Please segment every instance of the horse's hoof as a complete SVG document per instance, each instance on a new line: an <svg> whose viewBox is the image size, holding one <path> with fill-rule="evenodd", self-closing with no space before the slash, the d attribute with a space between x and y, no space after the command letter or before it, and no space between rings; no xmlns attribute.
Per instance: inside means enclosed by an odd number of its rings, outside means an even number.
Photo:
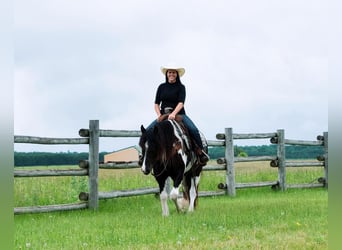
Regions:
<svg viewBox="0 0 342 250"><path fill-rule="evenodd" d="M179 209L181 212L185 212L188 209L189 205L189 201L183 198L178 198L177 201L177 205Z"/></svg>

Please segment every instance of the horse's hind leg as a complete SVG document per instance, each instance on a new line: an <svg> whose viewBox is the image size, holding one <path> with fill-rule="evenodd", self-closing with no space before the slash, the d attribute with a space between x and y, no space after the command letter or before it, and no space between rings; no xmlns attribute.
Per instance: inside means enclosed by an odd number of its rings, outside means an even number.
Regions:
<svg viewBox="0 0 342 250"><path fill-rule="evenodd" d="M195 208L195 204L197 197L198 193L197 192L198 189L197 188L200 180L200 176L196 176L192 178L191 179L191 183L189 193L190 199L188 211L191 212L193 212Z"/></svg>

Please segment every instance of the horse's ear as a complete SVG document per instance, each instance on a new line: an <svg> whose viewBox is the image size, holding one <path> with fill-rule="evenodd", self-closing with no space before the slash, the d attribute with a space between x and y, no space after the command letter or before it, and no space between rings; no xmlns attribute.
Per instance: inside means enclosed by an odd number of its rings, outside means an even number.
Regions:
<svg viewBox="0 0 342 250"><path fill-rule="evenodd" d="M146 131L146 130L142 124L140 128L142 133L145 133Z"/></svg>

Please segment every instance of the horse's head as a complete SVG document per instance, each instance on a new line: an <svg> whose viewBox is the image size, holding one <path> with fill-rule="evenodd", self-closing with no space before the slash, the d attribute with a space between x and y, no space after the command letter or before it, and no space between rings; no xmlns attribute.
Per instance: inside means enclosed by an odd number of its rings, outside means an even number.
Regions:
<svg viewBox="0 0 342 250"><path fill-rule="evenodd" d="M142 150L142 155L139 161L139 164L141 167L142 172L146 175L150 173L155 166L165 165L167 160L170 156L170 151L172 150L174 141L176 139L173 134L173 130L169 130L165 129L165 125L169 124L168 120L163 122L161 122L154 126L154 128L146 130L142 124L141 129L142 134L140 138L139 144Z"/></svg>
<svg viewBox="0 0 342 250"><path fill-rule="evenodd" d="M147 175L150 173L153 168L154 165L157 160L158 152L158 146L155 141L155 132L149 131L151 130L146 130L142 124L141 126L141 130L142 134L139 141L139 146L140 146L142 150L142 154L139 161L139 164L141 167L142 172Z"/></svg>
<svg viewBox="0 0 342 250"><path fill-rule="evenodd" d="M141 133L142 133L139 141L139 145L142 151L142 153L140 157L139 156L139 161L138 163L141 167L142 172L145 174L149 174L150 171L146 171L145 160L146 148L148 148L147 136L147 132L143 125L141 125L140 130L141 128Z"/></svg>

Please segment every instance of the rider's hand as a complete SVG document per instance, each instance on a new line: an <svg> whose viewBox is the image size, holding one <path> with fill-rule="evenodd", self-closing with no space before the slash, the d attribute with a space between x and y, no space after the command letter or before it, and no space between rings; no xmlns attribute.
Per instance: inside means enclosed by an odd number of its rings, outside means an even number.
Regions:
<svg viewBox="0 0 342 250"><path fill-rule="evenodd" d="M174 120L175 119L175 115L176 114L173 113L169 114L168 119L170 120Z"/></svg>

